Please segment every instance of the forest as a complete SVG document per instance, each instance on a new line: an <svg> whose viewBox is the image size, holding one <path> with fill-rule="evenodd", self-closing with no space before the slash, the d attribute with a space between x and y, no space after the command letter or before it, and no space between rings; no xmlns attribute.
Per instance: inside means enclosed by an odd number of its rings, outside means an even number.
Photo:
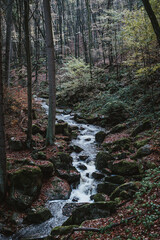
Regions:
<svg viewBox="0 0 160 240"><path fill-rule="evenodd" d="M0 240L130 240L160 240L160 235L160 0L0 0Z"/></svg>

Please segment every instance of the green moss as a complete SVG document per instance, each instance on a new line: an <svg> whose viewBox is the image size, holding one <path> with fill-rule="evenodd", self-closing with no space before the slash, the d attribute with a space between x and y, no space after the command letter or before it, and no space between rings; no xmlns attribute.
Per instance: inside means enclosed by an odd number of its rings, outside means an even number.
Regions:
<svg viewBox="0 0 160 240"><path fill-rule="evenodd" d="M53 228L51 232L51 236L61 235L65 235L70 233L71 232L73 228L77 228L80 226L76 225L71 225L69 226L60 226Z"/></svg>

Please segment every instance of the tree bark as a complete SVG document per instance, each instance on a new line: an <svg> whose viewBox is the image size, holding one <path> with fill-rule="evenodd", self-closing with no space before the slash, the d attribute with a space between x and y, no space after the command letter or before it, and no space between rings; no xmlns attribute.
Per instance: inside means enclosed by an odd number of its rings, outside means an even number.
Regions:
<svg viewBox="0 0 160 240"><path fill-rule="evenodd" d="M46 48L48 60L48 67L49 87L49 107L48 126L47 130L46 143L47 145L51 145L54 143L55 133L55 126L56 106L56 86L55 69L55 65L54 48L53 37L52 28L51 13L50 4L50 0L43 0L44 14L45 18L46 38Z"/></svg>
<svg viewBox="0 0 160 240"><path fill-rule="evenodd" d="M160 46L160 26L156 17L149 1L150 0L142 0L143 3L146 11L149 17L153 28L156 35L159 46Z"/></svg>
<svg viewBox="0 0 160 240"><path fill-rule="evenodd" d="M7 24L6 33L6 46L5 67L5 85L9 85L10 83L10 65L11 49L11 40L12 24L12 12L13 0L8 0L7 9L6 24Z"/></svg>
<svg viewBox="0 0 160 240"><path fill-rule="evenodd" d="M1 202L4 198L6 193L6 158L5 145L5 141L4 124L4 119L3 102L3 89L2 72L2 39L1 22L1 5L0 7L0 200Z"/></svg>
<svg viewBox="0 0 160 240"><path fill-rule="evenodd" d="M31 60L30 39L29 22L29 0L24 0L24 9L25 7L24 16L25 34L25 47L26 51L27 65L27 80L28 98L28 121L27 138L27 146L30 148L32 144L32 73Z"/></svg>

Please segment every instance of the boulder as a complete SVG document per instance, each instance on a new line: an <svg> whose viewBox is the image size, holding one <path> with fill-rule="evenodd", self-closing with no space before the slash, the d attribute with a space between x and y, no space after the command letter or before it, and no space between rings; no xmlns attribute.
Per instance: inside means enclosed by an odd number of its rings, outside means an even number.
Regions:
<svg viewBox="0 0 160 240"><path fill-rule="evenodd" d="M46 153L45 153L41 151L34 150L34 152L33 150L31 155L34 160L46 160Z"/></svg>
<svg viewBox="0 0 160 240"><path fill-rule="evenodd" d="M80 179L80 174L75 167L72 166L70 169L65 170L61 169L57 169L57 175L61 178L66 180L69 184L78 183L79 183Z"/></svg>
<svg viewBox="0 0 160 240"><path fill-rule="evenodd" d="M135 142L134 145L138 150L140 148L147 144L150 140L150 138L148 139L140 140Z"/></svg>
<svg viewBox="0 0 160 240"><path fill-rule="evenodd" d="M113 200L116 198L121 196L124 200L124 195L126 199L127 195L128 197L128 198L133 196L138 189L137 185L135 184L137 183L131 182L127 183L126 183L119 186L114 190L110 196L110 199ZM125 193L127 192L127 194L123 194Z"/></svg>
<svg viewBox="0 0 160 240"><path fill-rule="evenodd" d="M125 179L124 178L123 176L117 175L113 175L105 177L105 181L108 182L114 183L117 184L123 184Z"/></svg>
<svg viewBox="0 0 160 240"><path fill-rule="evenodd" d="M105 183L101 183L97 185L97 192L99 193L103 193L107 195L110 195L118 186L119 185L114 183L108 182L103 182Z"/></svg>
<svg viewBox="0 0 160 240"><path fill-rule="evenodd" d="M9 201L12 206L17 209L25 209L25 208L30 206L33 201L34 200L35 200L39 193L42 185L42 173L39 167L35 166L25 166L18 169L9 171L8 175L9 185Z"/></svg>
<svg viewBox="0 0 160 240"><path fill-rule="evenodd" d="M40 126L36 124L33 124L32 127L32 134L34 135L38 133L42 134L40 133L42 133Z"/></svg>
<svg viewBox="0 0 160 240"><path fill-rule="evenodd" d="M132 137L134 137L138 134L146 130L148 130L152 128L151 122L148 120L142 123L134 129L132 133L131 134Z"/></svg>
<svg viewBox="0 0 160 240"><path fill-rule="evenodd" d="M72 145L74 146L70 146L70 149L75 152L78 153L79 153L84 150L80 147L76 145Z"/></svg>
<svg viewBox="0 0 160 240"><path fill-rule="evenodd" d="M67 123L63 121L64 122L57 123L55 126L55 133L58 134L63 134L66 135L64 134L69 133L68 128L68 123Z"/></svg>
<svg viewBox="0 0 160 240"><path fill-rule="evenodd" d="M100 218L103 218L109 216L116 211L116 203L113 201L110 201L106 202L101 202L86 204L77 208L77 209L72 212L72 215L62 224L65 226L76 224L77 225L81 224L83 221L88 220Z"/></svg>
<svg viewBox="0 0 160 240"><path fill-rule="evenodd" d="M148 144L147 144L142 147L138 149L137 153L133 156L132 155L132 159L136 159L144 157L151 154L152 153L151 146Z"/></svg>
<svg viewBox="0 0 160 240"><path fill-rule="evenodd" d="M32 224L35 224L33 223L38 224L44 222L52 217L52 215L49 209L48 209L44 207L36 207L38 208L33 208L28 211L27 216L25 220L26 221Z"/></svg>
<svg viewBox="0 0 160 240"><path fill-rule="evenodd" d="M79 163L77 167L82 170L87 170L87 167L83 164Z"/></svg>
<svg viewBox="0 0 160 240"><path fill-rule="evenodd" d="M51 177L53 173L54 174L55 172L54 165L49 161L43 161L39 160L41 161L35 160L34 162L36 166L38 166L40 168L42 172L44 177Z"/></svg>
<svg viewBox="0 0 160 240"><path fill-rule="evenodd" d="M57 159L56 157L53 161L53 165L54 164L56 169L62 169L66 170L71 169L72 165L72 161L73 161L72 157L68 154L67 153L59 152L57 155Z"/></svg>
<svg viewBox="0 0 160 240"><path fill-rule="evenodd" d="M48 201L49 200L65 200L69 199L71 191L71 188L67 181L56 176L54 176L51 180L50 188L46 189L45 194L45 195Z"/></svg>
<svg viewBox="0 0 160 240"><path fill-rule="evenodd" d="M81 161L85 161L89 156L81 155L80 154L79 158Z"/></svg>
<svg viewBox="0 0 160 240"><path fill-rule="evenodd" d="M97 193L97 194L91 196L90 199L93 200L95 201L93 202L104 202L105 201L107 196L106 195L101 193Z"/></svg>
<svg viewBox="0 0 160 240"><path fill-rule="evenodd" d="M126 129L127 125L124 123L120 124L118 124L111 129L110 132L112 134L121 132Z"/></svg>
<svg viewBox="0 0 160 240"><path fill-rule="evenodd" d="M118 161L114 163L113 164L111 168L112 172L115 174L124 176L129 175L127 176L136 175L140 174L140 170L141 168L140 166L136 161L132 160L120 160L122 161Z"/></svg>
<svg viewBox="0 0 160 240"><path fill-rule="evenodd" d="M113 156L107 152L104 152L102 151L98 153L96 157L95 165L98 170L102 170L103 168L107 168L109 163L109 162L114 160Z"/></svg>
<svg viewBox="0 0 160 240"><path fill-rule="evenodd" d="M97 171L92 173L92 177L97 180L99 180L103 179L105 175Z"/></svg>
<svg viewBox="0 0 160 240"><path fill-rule="evenodd" d="M96 142L101 143L103 142L106 136L106 133L104 131L100 131L96 133L95 138Z"/></svg>
<svg viewBox="0 0 160 240"><path fill-rule="evenodd" d="M21 140L16 139L13 137L12 137L9 142L9 146L12 151L18 151L23 150L23 144Z"/></svg>

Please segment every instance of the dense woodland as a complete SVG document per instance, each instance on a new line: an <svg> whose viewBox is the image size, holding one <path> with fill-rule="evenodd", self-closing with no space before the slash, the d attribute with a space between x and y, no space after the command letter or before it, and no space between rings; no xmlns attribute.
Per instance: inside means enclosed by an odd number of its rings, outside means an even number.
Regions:
<svg viewBox="0 0 160 240"><path fill-rule="evenodd" d="M41 239L130 239L160 239L160 199L160 96L160 0L31 0L0 0L0 203L0 237L11 235L26 224L39 222L29 220L29 210L43 206L48 199L45 194L51 188L51 180L58 185L55 179L61 177L64 192L71 188L71 164L70 153L78 150L70 146L70 141L78 136L78 130L64 122L56 122L56 107L61 108L68 114L73 114L74 120L79 123L99 125L105 129L95 136L99 151L95 161L98 172L95 178L103 180L98 186L96 195L92 197L93 202L87 208L88 217L81 216L85 209L85 205L75 210L70 218L65 222L67 227L54 228L50 235ZM93 208L97 209L103 202L104 214L96 213L94 217ZM48 116L42 106L42 98L49 105ZM110 214L104 217L105 210L109 207ZM61 174L59 168L68 173ZM80 216L77 221L76 213ZM112 179L113 175L118 177Z"/></svg>

